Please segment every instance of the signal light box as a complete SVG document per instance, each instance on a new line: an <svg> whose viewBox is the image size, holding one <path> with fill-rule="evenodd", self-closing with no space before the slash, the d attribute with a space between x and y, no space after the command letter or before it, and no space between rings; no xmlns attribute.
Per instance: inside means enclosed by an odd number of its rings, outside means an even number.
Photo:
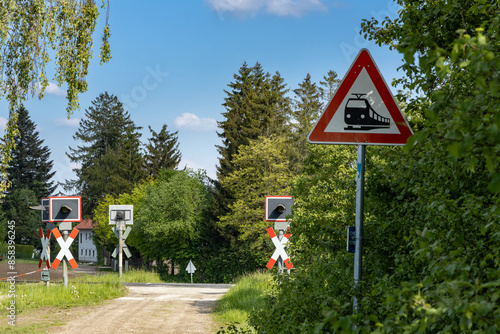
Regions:
<svg viewBox="0 0 500 334"><path fill-rule="evenodd" d="M48 210L49 216L49 222L81 222L81 196L67 196L65 197L49 197L48 200L49 206ZM42 220L43 218L43 210L42 212Z"/></svg>
<svg viewBox="0 0 500 334"><path fill-rule="evenodd" d="M127 225L133 225L133 205L109 205L109 224L111 225L115 225L119 221L123 221Z"/></svg>
<svg viewBox="0 0 500 334"><path fill-rule="evenodd" d="M271 222L275 222L275 229L280 230L285 230L288 228L288 224L291 219L287 219L292 213L292 208L294 201L293 196L266 196L265 201L265 220Z"/></svg>

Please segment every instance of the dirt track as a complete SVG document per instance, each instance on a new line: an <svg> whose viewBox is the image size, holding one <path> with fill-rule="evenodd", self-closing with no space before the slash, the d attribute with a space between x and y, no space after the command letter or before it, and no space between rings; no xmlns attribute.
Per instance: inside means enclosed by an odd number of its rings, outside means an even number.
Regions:
<svg viewBox="0 0 500 334"><path fill-rule="evenodd" d="M64 326L50 329L48 333L79 333L84 327L86 333L212 333L217 329L210 315L217 300L229 289L230 285L188 284L140 284L127 284L129 292L126 296L110 301L103 305L94 308L89 312L81 312Z"/></svg>
<svg viewBox="0 0 500 334"><path fill-rule="evenodd" d="M215 333L218 328L210 315L216 302L231 286L219 284L179 284L167 283L163 284L135 283L126 283L129 292L126 296L105 302L104 304L84 307L78 307L66 309L43 309L18 316L17 322L24 324L28 323L40 325L46 333L160 333ZM92 266L81 265L77 270L68 269L69 278L85 273L90 273L97 269ZM17 264L16 271L19 275L39 270L37 265L31 264ZM62 281L62 265L56 270L50 269L50 281ZM26 280L35 281L40 280L40 271L32 274L20 276L17 280ZM8 270L7 263L0 263L0 278L4 278ZM55 327L55 323L64 325Z"/></svg>

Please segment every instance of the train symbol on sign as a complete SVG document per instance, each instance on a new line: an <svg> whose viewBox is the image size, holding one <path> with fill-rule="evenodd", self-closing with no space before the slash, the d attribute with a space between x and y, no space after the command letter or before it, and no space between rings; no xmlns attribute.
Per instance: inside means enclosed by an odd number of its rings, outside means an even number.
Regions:
<svg viewBox="0 0 500 334"><path fill-rule="evenodd" d="M368 100L361 97L367 94L353 93L356 97L354 98L349 98L345 107L344 121L348 125L344 130L362 130L360 131L387 128L389 128L391 119L380 115L373 109Z"/></svg>

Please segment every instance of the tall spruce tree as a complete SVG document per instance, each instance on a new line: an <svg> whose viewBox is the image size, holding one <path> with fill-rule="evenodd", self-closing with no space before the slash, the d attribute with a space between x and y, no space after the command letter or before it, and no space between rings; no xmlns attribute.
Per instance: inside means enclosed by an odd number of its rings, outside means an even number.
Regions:
<svg viewBox="0 0 500 334"><path fill-rule="evenodd" d="M117 97L106 92L101 94L92 102L92 106L85 111L86 118L81 121L80 126L73 138L83 143L75 148L69 148L70 152L66 154L72 162L80 163L81 168L73 170L77 173L77 179L73 181L67 181L65 189L69 190L73 186L82 197L82 213L87 216L91 215L99 200L103 198L106 194L117 195L131 190L137 182L144 178L143 161L140 151L140 143L139 139L141 135L138 131L142 127L137 127L131 119L129 113L125 111L122 104Z"/></svg>
<svg viewBox="0 0 500 334"><path fill-rule="evenodd" d="M8 169L8 178L11 183L10 191L17 189L27 188L32 190L38 198L45 197L53 193L56 187L51 179L55 173L51 171L53 166L53 161L50 160L50 151L47 146L43 146L44 140L39 138L39 133L36 129L36 125L31 119L27 110L22 106L18 111L19 116L18 123L19 135L15 137L15 144L16 148L12 151L12 160Z"/></svg>
<svg viewBox="0 0 500 334"><path fill-rule="evenodd" d="M291 125L292 130L291 135L293 144L290 151L291 153L291 160L295 170L300 170L306 155L307 136L318 118L322 108L321 91L316 84L312 82L310 74L308 73L302 83L299 84L299 88L293 90L295 97L291 117L292 120Z"/></svg>
<svg viewBox="0 0 500 334"><path fill-rule="evenodd" d="M324 105L324 108L330 102L333 97L333 96L336 91L342 80L338 78L338 74L334 71L333 70L329 70L326 76L323 76L323 81L320 81L320 85L319 88Z"/></svg>
<svg viewBox="0 0 500 334"><path fill-rule="evenodd" d="M38 228L40 228L40 213L28 209L28 206L39 204L42 197L46 197L52 194L56 187L51 179L56 172L52 172L53 163L50 159L50 151L48 147L43 145L44 141L39 138L39 133L36 129L36 125L31 119L27 110L22 106L18 111L18 124L19 134L14 138L15 142L15 148L11 153L13 158L7 171L8 178L11 182L11 186L1 204L1 223L5 224L8 220L12 220L16 221L16 227L15 242L19 244L31 244L37 247L40 245L40 239L38 235Z"/></svg>
<svg viewBox="0 0 500 334"><path fill-rule="evenodd" d="M218 181L234 172L233 157L238 153L240 145L248 145L251 139L256 139L260 136L270 136L274 134L281 134L285 132L287 125L286 119L290 101L285 95L287 90L283 79L278 72L273 76L263 70L261 65L257 62L254 67L249 67L245 61L234 77L235 81L228 84L229 90L224 90L227 95L223 104L226 110L223 114L225 120L217 123L221 131L217 134L222 140L222 145L216 147L220 155L217 171ZM221 216L228 213L228 208L233 199L230 189L222 187L220 183L216 183L215 203L216 207L215 216Z"/></svg>
<svg viewBox="0 0 500 334"><path fill-rule="evenodd" d="M159 133L156 132L149 126L152 137L148 139L148 144L146 144L146 149L144 161L147 174L155 178L157 177L160 170L163 169L175 169L179 165L181 158L181 154L179 149L178 136L177 138L178 131L172 133L167 130L167 125L164 124Z"/></svg>

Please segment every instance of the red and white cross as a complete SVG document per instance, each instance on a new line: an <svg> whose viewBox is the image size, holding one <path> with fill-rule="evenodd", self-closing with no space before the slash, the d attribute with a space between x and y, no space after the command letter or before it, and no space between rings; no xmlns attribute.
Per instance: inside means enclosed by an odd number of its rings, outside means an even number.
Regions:
<svg viewBox="0 0 500 334"><path fill-rule="evenodd" d="M61 248L56 258L52 264L52 268L57 269L58 266L62 259L66 256L72 268L72 269L76 269L78 266L69 249L71 244L78 234L79 230L74 227L72 231L67 240L64 240L59 231L58 228L52 230L53 234Z"/></svg>
<svg viewBox="0 0 500 334"><path fill-rule="evenodd" d="M289 256L287 254L284 248L288 241L291 235L289 232L283 235L281 242L278 238L275 233L274 229L271 226L267 231L276 248L272 256L267 265L267 268L272 269L278 258L278 256L282 258L286 267L290 270L294 266L290 262Z"/></svg>
<svg viewBox="0 0 500 334"><path fill-rule="evenodd" d="M42 262L45 260L47 268L50 268L50 260L47 251L47 246L50 239L51 230L49 229L46 236L45 237L41 228L39 229L40 239L41 237L42 250L39 262L39 268L41 268Z"/></svg>

